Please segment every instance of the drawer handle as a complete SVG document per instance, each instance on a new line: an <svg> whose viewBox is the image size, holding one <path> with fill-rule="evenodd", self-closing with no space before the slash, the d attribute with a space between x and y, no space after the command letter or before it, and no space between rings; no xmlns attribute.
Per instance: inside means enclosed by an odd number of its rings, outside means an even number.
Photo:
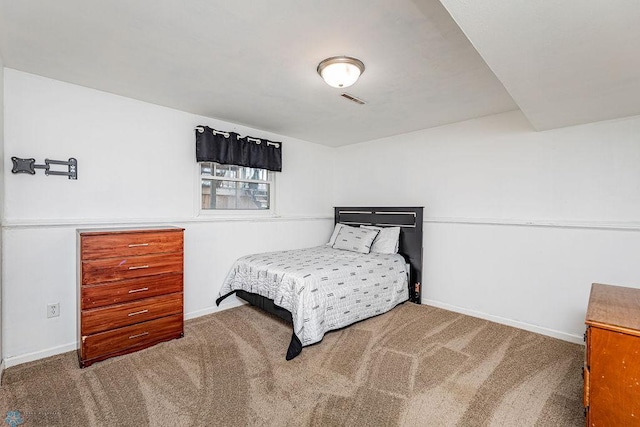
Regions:
<svg viewBox="0 0 640 427"><path fill-rule="evenodd" d="M150 265L144 265L140 266L133 266L127 268L130 270L145 269L150 267L148 266Z"/></svg>
<svg viewBox="0 0 640 427"><path fill-rule="evenodd" d="M146 313L150 310L147 309L145 309L140 311L129 313L128 316L133 316Z"/></svg>
<svg viewBox="0 0 640 427"><path fill-rule="evenodd" d="M149 246L149 243L141 243L137 244L129 244L128 246L129 248L140 247L144 247Z"/></svg>
<svg viewBox="0 0 640 427"><path fill-rule="evenodd" d="M139 292L147 291L148 289L148 287L143 287L145 288L135 289L129 290L128 293L131 294Z"/></svg>
<svg viewBox="0 0 640 427"><path fill-rule="evenodd" d="M133 339L148 335L150 333L148 332L144 332L142 333L130 336L129 339Z"/></svg>

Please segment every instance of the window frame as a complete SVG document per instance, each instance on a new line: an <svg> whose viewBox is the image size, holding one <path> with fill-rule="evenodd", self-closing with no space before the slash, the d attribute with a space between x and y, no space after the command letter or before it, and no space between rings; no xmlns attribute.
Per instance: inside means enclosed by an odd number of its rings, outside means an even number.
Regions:
<svg viewBox="0 0 640 427"><path fill-rule="evenodd" d="M222 165L216 162L196 162L195 175L195 184L197 195L195 203L196 216L213 217L249 217L253 216L264 217L274 217L276 212L275 208L276 196L275 198L276 189L276 173L267 169L268 180L266 181L235 178L216 177L206 178L207 180L214 181L218 180L223 181L228 181L267 184L269 185L269 209L207 209L202 207L202 201L203 197L202 190L202 185L203 177L201 167L202 163L209 163L217 165Z"/></svg>

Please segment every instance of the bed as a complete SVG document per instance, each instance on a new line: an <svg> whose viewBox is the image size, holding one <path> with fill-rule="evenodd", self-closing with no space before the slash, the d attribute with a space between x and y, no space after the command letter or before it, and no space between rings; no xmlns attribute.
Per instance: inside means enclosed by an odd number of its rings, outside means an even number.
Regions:
<svg viewBox="0 0 640 427"><path fill-rule="evenodd" d="M235 262L225 280L216 304L235 293L238 297L293 324L293 333L285 358L290 360L299 355L303 347L321 341L325 333L389 311L405 301L421 303L422 249L422 207L335 207L334 214L335 229L329 244L305 249L254 254L242 257ZM395 234L396 254L388 237Z"/></svg>

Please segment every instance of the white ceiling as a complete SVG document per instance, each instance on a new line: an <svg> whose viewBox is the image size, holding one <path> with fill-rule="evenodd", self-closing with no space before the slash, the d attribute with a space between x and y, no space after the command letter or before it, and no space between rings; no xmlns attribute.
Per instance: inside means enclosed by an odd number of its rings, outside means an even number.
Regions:
<svg viewBox="0 0 640 427"><path fill-rule="evenodd" d="M640 2L633 0L554 1L504 0L471 1L442 0L449 13L438 0L334 0L312 1L288 0L253 1L193 0L183 2L172 0L0 0L0 49L4 66L165 106L331 146L355 143L520 108L536 128L543 129L640 113L640 24ZM326 57L347 54L363 60L367 69L359 81L345 91L368 102L362 107L338 96L342 91L327 86L315 72L317 64Z"/></svg>
<svg viewBox="0 0 640 427"><path fill-rule="evenodd" d="M629 0L441 0L513 98L535 129L542 130L640 114L640 0Z"/></svg>

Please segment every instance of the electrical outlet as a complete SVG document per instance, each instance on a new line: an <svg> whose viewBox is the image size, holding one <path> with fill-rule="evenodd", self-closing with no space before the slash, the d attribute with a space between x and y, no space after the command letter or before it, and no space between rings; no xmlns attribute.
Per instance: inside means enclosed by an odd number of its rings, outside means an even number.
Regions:
<svg viewBox="0 0 640 427"><path fill-rule="evenodd" d="M59 303L54 303L52 304L48 304L47 307L47 316L48 318L57 317L60 315L60 310Z"/></svg>

